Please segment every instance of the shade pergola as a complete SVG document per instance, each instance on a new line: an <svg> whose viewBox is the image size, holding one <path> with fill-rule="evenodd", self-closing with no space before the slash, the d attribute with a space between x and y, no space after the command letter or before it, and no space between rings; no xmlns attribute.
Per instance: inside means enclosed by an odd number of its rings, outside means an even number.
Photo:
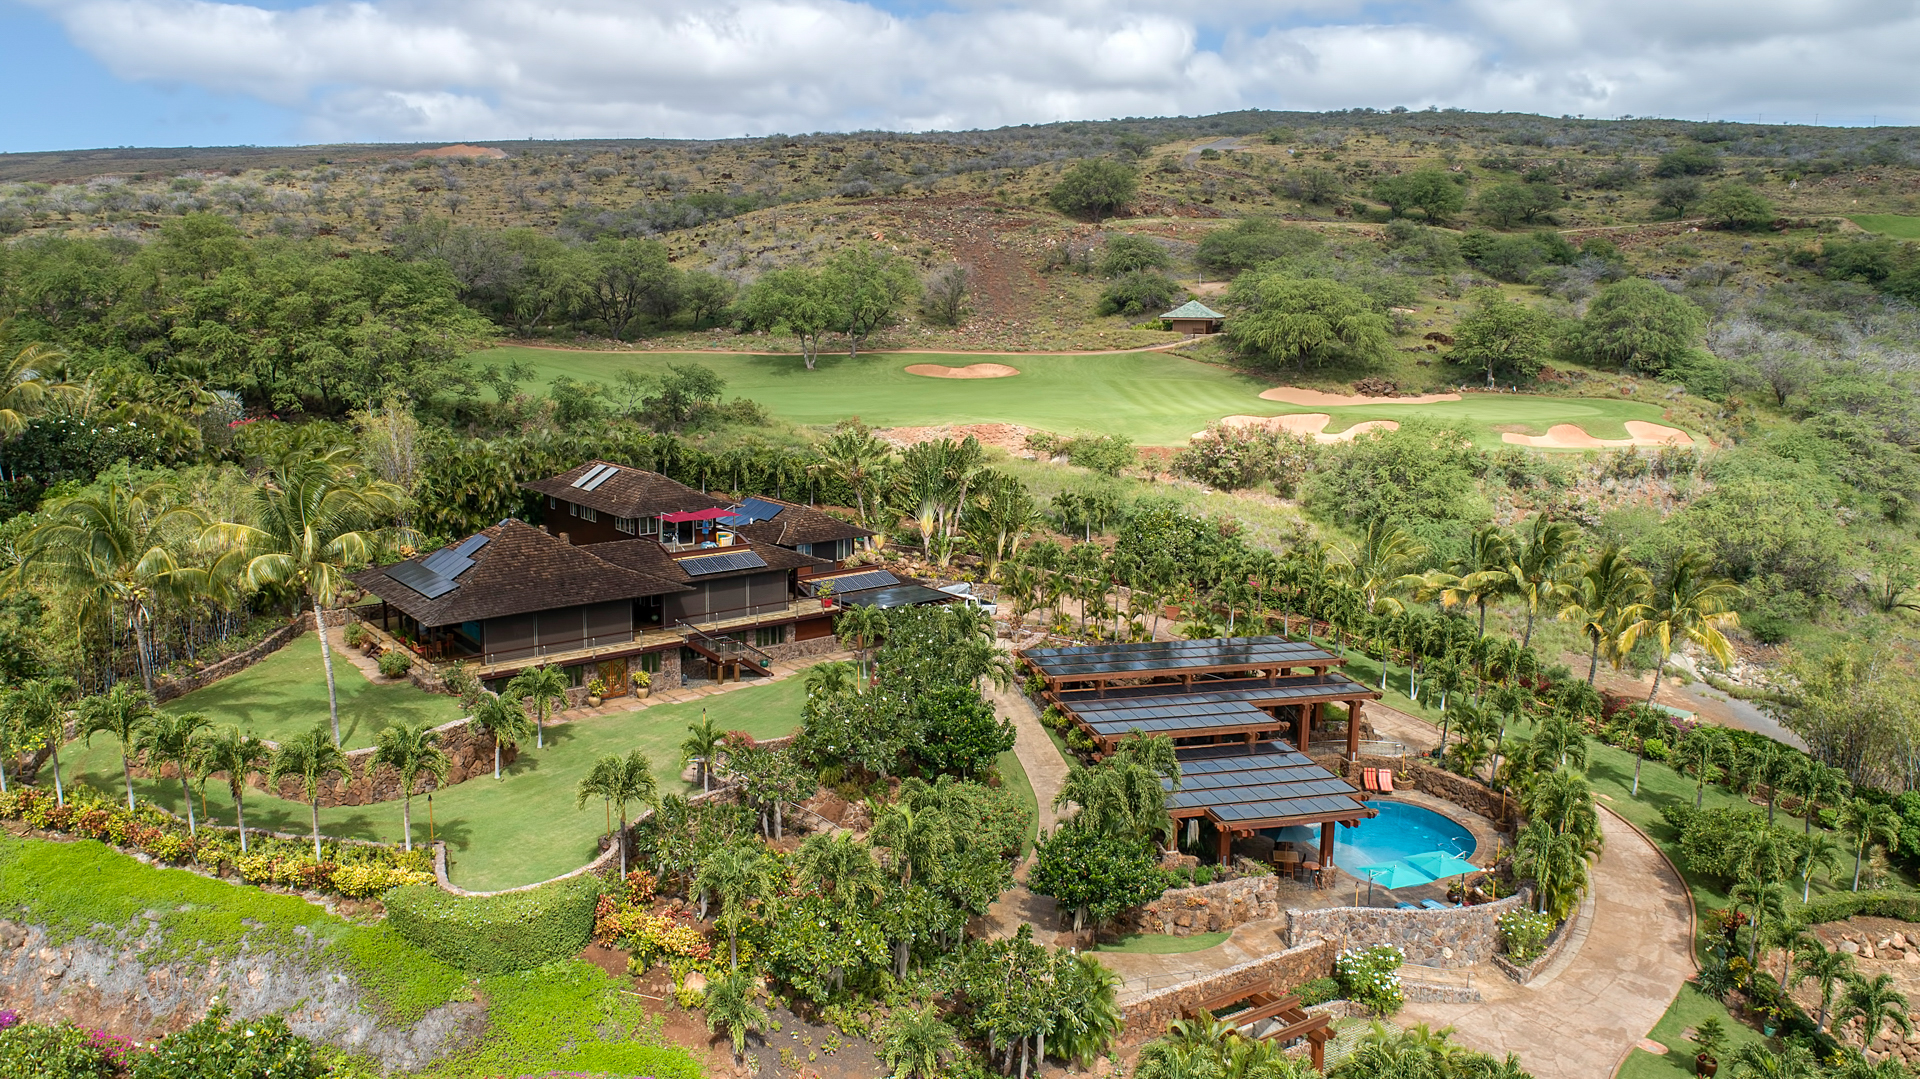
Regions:
<svg viewBox="0 0 1920 1079"><path fill-rule="evenodd" d="M1183 684L1227 677L1282 677L1297 669L1321 673L1346 661L1317 647L1278 636L1252 637L1028 649L1020 653L1053 694L1079 688L1102 690L1113 684L1137 684L1177 680Z"/></svg>
<svg viewBox="0 0 1920 1079"><path fill-rule="evenodd" d="M1227 860L1233 837L1267 829L1304 825L1320 825L1321 865L1331 864L1333 842L1332 823L1353 824L1378 812L1364 804L1364 795L1347 782L1283 743L1262 742L1250 747L1198 747L1176 751L1182 768L1179 788L1166 781L1169 814L1177 821L1199 818L1209 821L1217 832L1221 861Z"/></svg>
<svg viewBox="0 0 1920 1079"><path fill-rule="evenodd" d="M1185 744L1234 740L1246 743L1286 734L1297 750L1306 751L1323 723L1322 706L1328 703L1342 703L1349 712L1346 753L1349 759L1358 754L1359 729L1364 703L1378 698L1380 693L1338 672L1303 676L1200 681L1189 687L1176 682L1048 694L1051 700L1108 752L1135 727L1146 733L1165 735Z"/></svg>

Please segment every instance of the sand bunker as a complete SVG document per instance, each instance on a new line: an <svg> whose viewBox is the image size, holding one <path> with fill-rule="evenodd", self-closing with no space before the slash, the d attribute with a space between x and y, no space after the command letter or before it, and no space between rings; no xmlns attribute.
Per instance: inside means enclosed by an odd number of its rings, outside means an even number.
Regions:
<svg viewBox="0 0 1920 1079"><path fill-rule="evenodd" d="M412 156L416 158L466 158L503 159L509 156L506 152L497 148L461 144L445 147L426 149L415 152Z"/></svg>
<svg viewBox="0 0 1920 1079"><path fill-rule="evenodd" d="M1396 397L1374 397L1332 394L1310 389L1283 386L1270 389L1259 394L1261 399L1308 407L1336 407L1358 405L1411 405L1458 401L1462 396L1457 393L1415 395Z"/></svg>
<svg viewBox="0 0 1920 1079"><path fill-rule="evenodd" d="M1019 375L1020 371L1013 367L996 363L976 363L961 367L950 367L934 364L917 364L906 366L905 371L910 374L927 377L959 379L979 379L1008 377Z"/></svg>
<svg viewBox="0 0 1920 1079"><path fill-rule="evenodd" d="M1503 442L1541 448L1575 449L1677 446L1691 446L1695 442L1686 432L1668 426L1632 419L1623 424L1631 437L1624 439L1600 439L1589 434L1577 425L1561 424L1551 427L1546 435L1533 436L1508 432L1502 435Z"/></svg>
<svg viewBox="0 0 1920 1079"><path fill-rule="evenodd" d="M1350 441L1370 431L1376 430L1391 431L1399 428L1397 421L1383 420L1362 421L1339 433L1326 433L1325 429L1331 421L1331 416L1324 413L1311 413L1269 417L1234 415L1226 417L1219 422L1227 428L1256 428L1278 431L1304 437L1310 437L1318 443L1329 444ZM1191 436L1195 439L1204 437L1205 431Z"/></svg>

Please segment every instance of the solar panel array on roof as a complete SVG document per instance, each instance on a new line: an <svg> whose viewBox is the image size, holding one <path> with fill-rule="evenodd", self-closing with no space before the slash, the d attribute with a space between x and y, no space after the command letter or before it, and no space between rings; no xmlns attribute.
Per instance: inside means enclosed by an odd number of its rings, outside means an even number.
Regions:
<svg viewBox="0 0 1920 1079"><path fill-rule="evenodd" d="M429 599L436 599L457 587L453 581L419 563L403 562L387 568L387 576Z"/></svg>
<svg viewBox="0 0 1920 1079"><path fill-rule="evenodd" d="M618 468L613 466L605 466L603 471L581 486L582 490L590 492L597 489L619 472Z"/></svg>
<svg viewBox="0 0 1920 1079"><path fill-rule="evenodd" d="M613 466L601 464L596 464L569 485L574 488L584 488L586 484L600 477L603 472L613 471Z"/></svg>
<svg viewBox="0 0 1920 1079"><path fill-rule="evenodd" d="M850 606L873 607L887 609L951 601L955 598L950 594L916 584L903 583L894 585L867 589L843 595L836 593L834 597L835 601Z"/></svg>
<svg viewBox="0 0 1920 1079"><path fill-rule="evenodd" d="M1153 701L1138 701L1125 707L1093 711L1079 717L1099 736L1116 737L1136 729L1148 734L1175 732L1200 732L1215 728L1239 728L1258 726L1273 728L1287 726L1291 721L1277 719L1259 708L1241 701L1211 701L1169 706Z"/></svg>
<svg viewBox="0 0 1920 1079"><path fill-rule="evenodd" d="M1097 690L1074 691L1060 694L1060 702L1069 711L1084 717L1109 709L1135 707L1147 702L1162 707L1180 707L1215 701L1239 701L1271 705L1318 698L1336 700L1376 696L1371 688L1336 672L1321 675L1243 682L1214 683L1196 682L1191 690L1181 684L1167 684L1108 688L1102 696ZM1203 687L1222 685L1217 689Z"/></svg>
<svg viewBox="0 0 1920 1079"><path fill-rule="evenodd" d="M470 537L456 547L443 549L423 559L420 565L437 575L452 581L474 565L470 555L488 543L490 538L482 534Z"/></svg>
<svg viewBox="0 0 1920 1079"><path fill-rule="evenodd" d="M1203 755L1181 750L1181 784L1178 790L1169 789L1169 810L1201 810L1222 823L1246 823L1315 817L1343 819L1371 816L1376 812L1360 804L1361 792L1299 753L1264 743L1252 754L1241 751Z"/></svg>
<svg viewBox="0 0 1920 1079"><path fill-rule="evenodd" d="M786 507L755 497L749 497L734 508L739 515L749 518L751 522L770 520L778 516Z"/></svg>
<svg viewBox="0 0 1920 1079"><path fill-rule="evenodd" d="M1211 639L1027 650L1024 654L1046 676L1057 678L1078 678L1214 667L1243 666L1280 666L1336 662L1335 657L1315 646L1275 636Z"/></svg>
<svg viewBox="0 0 1920 1079"><path fill-rule="evenodd" d="M699 576L742 569L763 568L768 564L759 554L750 551L698 556L678 560L678 566L690 575Z"/></svg>
<svg viewBox="0 0 1920 1079"><path fill-rule="evenodd" d="M804 582L810 594L817 595L821 586L831 584L833 595L842 595L867 589L896 585L900 583L897 577L889 572L876 570L830 577L813 577Z"/></svg>

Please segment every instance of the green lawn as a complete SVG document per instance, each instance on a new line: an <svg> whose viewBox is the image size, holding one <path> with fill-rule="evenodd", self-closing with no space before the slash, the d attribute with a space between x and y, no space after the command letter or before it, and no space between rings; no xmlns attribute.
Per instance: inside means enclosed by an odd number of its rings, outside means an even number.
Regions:
<svg viewBox="0 0 1920 1079"><path fill-rule="evenodd" d="M168 703L164 709L171 712L198 711L217 724L233 724L269 740L283 741L329 721L327 688L317 635L304 634L248 669ZM374 745L382 728L401 723L428 723L436 726L462 717L458 701L451 696L426 693L405 680L373 682L345 657L335 654L333 666L339 703L342 741L348 749Z"/></svg>
<svg viewBox="0 0 1920 1079"><path fill-rule="evenodd" d="M1727 1041L1720 1058L1723 1062L1730 1057L1733 1050L1744 1044L1765 1042L1765 1038L1758 1032L1730 1018L1724 1006L1689 985L1682 988L1678 997L1649 1035L1650 1039L1668 1047L1669 1054L1658 1055L1636 1048L1631 1051L1618 1073L1618 1079L1674 1079L1695 1074L1695 1056L1698 1050L1687 1037L1688 1032L1707 1018L1717 1016L1727 1031Z"/></svg>
<svg viewBox="0 0 1920 1079"><path fill-rule="evenodd" d="M610 383L620 371L659 371L670 363L699 362L727 379L727 393L756 399L780 418L799 424L828 425L854 415L874 427L1003 422L1068 434L1083 431L1127 435L1140 445L1182 445L1210 423L1233 413L1268 416L1325 411L1333 417L1328 429L1337 433L1362 420L1425 417L1463 424L1477 442L1500 445L1499 427L1540 435L1556 423L1575 423L1600 438L1624 438L1626 419L1660 421L1658 405L1612 399L1470 394L1460 401L1421 405L1362 405L1321 409L1292 406L1258 398L1275 380L1257 379L1166 353L1062 356L973 354L935 355L873 353L851 361L844 355L821 355L817 370L807 372L798 357L566 351L507 346L473 354L481 366L517 360L531 367L538 387L559 376ZM923 362L959 366L998 361L1020 369L1020 376L972 380L938 379L906 374L905 367Z"/></svg>
<svg viewBox="0 0 1920 1079"><path fill-rule="evenodd" d="M1096 945L1095 951L1154 955L1187 953L1209 949L1222 943L1232 935L1228 930L1182 936L1159 934L1132 934L1115 941Z"/></svg>
<svg viewBox="0 0 1920 1079"><path fill-rule="evenodd" d="M1850 215L1851 220L1868 231L1901 239L1920 240L1920 216L1885 214Z"/></svg>
<svg viewBox="0 0 1920 1079"><path fill-rule="evenodd" d="M1038 803L1032 784L1017 756L1011 749L1000 754L996 761L996 770L1004 786L1016 794L1029 811L1031 822L1028 832L1027 843L1023 847L1023 852L1038 837Z"/></svg>
<svg viewBox="0 0 1920 1079"><path fill-rule="evenodd" d="M635 712L601 715L550 729L544 751L528 747L499 783L483 775L434 796L435 835L449 843L453 881L478 890L510 887L551 878L592 860L606 817L599 803L576 810L573 794L577 783L598 756L640 749L654 762L662 793L684 793L694 788L680 779L679 745L704 708L718 726L764 738L790 734L798 727L805 679L797 674L774 683L712 696L697 702L658 705ZM336 836L397 842L401 837L401 802L321 810L322 832ZM118 746L107 738L62 758L68 777L112 793L120 789ZM308 807L250 791L245 805L249 826L299 833L309 829ZM135 782L138 796L182 813L177 781ZM232 824L234 812L224 787L209 786L206 798L211 815L222 824ZM415 798L415 841L427 838L426 799Z"/></svg>

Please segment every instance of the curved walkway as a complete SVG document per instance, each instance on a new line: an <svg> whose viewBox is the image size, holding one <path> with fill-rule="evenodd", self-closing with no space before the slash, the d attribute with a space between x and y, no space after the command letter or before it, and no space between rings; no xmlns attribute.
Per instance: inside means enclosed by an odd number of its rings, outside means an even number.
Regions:
<svg viewBox="0 0 1920 1079"><path fill-rule="evenodd" d="M1487 999L1472 1004L1412 1003L1395 1017L1400 1026L1423 1021L1434 1026L1455 1026L1459 1043L1496 1055L1519 1054L1522 1066L1539 1079L1608 1079L1628 1049L1650 1032L1694 970L1690 956L1691 918L1687 889L1658 850L1628 824L1601 807L1606 846L1594 873L1593 913L1586 940L1576 955L1545 984L1522 987L1490 970L1475 982Z"/></svg>
<svg viewBox="0 0 1920 1079"><path fill-rule="evenodd" d="M1183 336L1180 340L1124 349L1085 351L984 351L958 348L950 349L877 348L862 350L871 355L941 355L964 356L1051 356L1066 357L1119 355L1175 349L1193 343L1197 335L1189 334ZM510 347L541 351L570 352L613 355L645 355L651 353L666 355L708 355L800 358L801 353L703 348L587 349L553 345L531 344L518 339L506 338L498 341L493 348Z"/></svg>

